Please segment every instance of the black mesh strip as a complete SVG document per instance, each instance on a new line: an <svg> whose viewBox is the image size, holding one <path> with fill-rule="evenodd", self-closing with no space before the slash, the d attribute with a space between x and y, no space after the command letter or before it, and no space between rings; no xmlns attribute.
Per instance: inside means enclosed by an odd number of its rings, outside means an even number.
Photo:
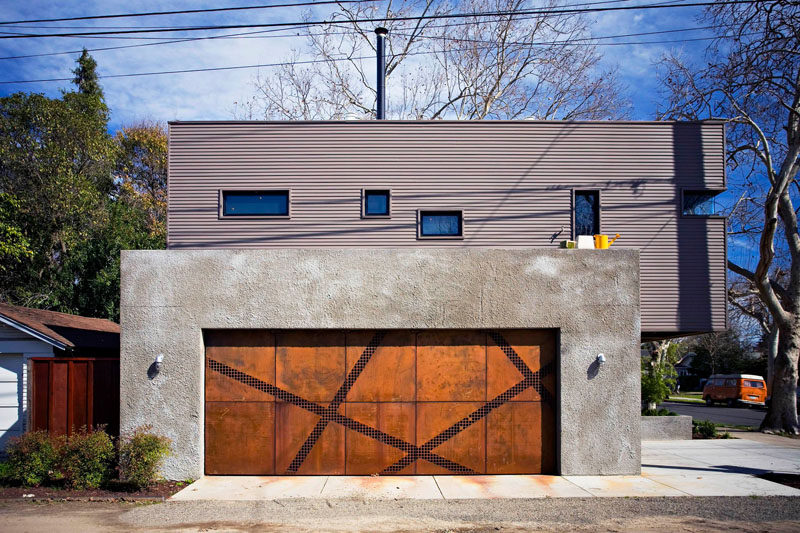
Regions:
<svg viewBox="0 0 800 533"><path fill-rule="evenodd" d="M493 410L506 403L526 389L531 386L531 379L526 378L510 388L468 415L446 429L419 447L419 455L413 456L410 454L405 456L393 464L384 469L380 474L384 475L398 472L419 458L425 458L420 454L427 453L431 453L431 450L442 444L464 430L485 417ZM457 473L467 473L460 471L454 471Z"/></svg>
<svg viewBox="0 0 800 533"><path fill-rule="evenodd" d="M290 464L287 469L287 473L296 473L307 457L313 448L330 421L330 417L337 411L355 382L363 371L367 364L373 356L386 334L386 331L377 331L363 351L358 360L345 379L327 408L328 413L318 421Z"/></svg>
<svg viewBox="0 0 800 533"><path fill-rule="evenodd" d="M531 370L502 335L495 331L488 331L488 334L523 376L526 380L530 380L530 384L537 392L540 396L543 402L550 403L552 396L542 383L542 378L552 372L552 363L549 363L536 372Z"/></svg>
<svg viewBox="0 0 800 533"><path fill-rule="evenodd" d="M417 458L421 458L441 467L457 473L472 474L477 472L464 466L449 460L429 451L422 450L415 445L337 413L331 413L327 407L314 403L259 379L244 373L218 361L208 358L207 363L208 368L248 386L266 393L280 400L290 403L352 430L391 446Z"/></svg>

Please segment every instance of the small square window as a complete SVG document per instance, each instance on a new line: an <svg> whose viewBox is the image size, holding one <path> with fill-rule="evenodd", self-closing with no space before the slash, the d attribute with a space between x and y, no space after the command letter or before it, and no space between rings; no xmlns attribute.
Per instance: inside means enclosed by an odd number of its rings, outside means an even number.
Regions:
<svg viewBox="0 0 800 533"><path fill-rule="evenodd" d="M222 191L222 204L221 215L227 217L248 216L289 217L289 190L273 191Z"/></svg>
<svg viewBox="0 0 800 533"><path fill-rule="evenodd" d="M362 217L390 217L390 208L391 194L389 190L364 190L362 194Z"/></svg>
<svg viewBox="0 0 800 533"><path fill-rule="evenodd" d="M450 210L446 211L419 211L419 238L437 237L442 238L459 238L463 237L463 212L459 210Z"/></svg>
<svg viewBox="0 0 800 533"><path fill-rule="evenodd" d="M682 197L682 214L685 216L716 216L720 215L716 199L720 191L698 191L684 190Z"/></svg>

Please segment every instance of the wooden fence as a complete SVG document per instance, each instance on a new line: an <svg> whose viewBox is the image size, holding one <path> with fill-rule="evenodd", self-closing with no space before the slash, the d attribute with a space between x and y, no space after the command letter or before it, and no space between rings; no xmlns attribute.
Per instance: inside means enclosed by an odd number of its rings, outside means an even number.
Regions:
<svg viewBox="0 0 800 533"><path fill-rule="evenodd" d="M119 428L119 360L104 358L31 358L32 382L31 430L46 430L55 435L69 434L82 426L93 427L103 424L110 435L118 435Z"/></svg>

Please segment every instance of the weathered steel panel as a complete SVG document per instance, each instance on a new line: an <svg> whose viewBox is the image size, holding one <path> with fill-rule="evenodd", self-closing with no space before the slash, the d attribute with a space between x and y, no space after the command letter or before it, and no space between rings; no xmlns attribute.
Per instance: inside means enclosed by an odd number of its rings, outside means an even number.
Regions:
<svg viewBox="0 0 800 533"><path fill-rule="evenodd" d="M207 399L205 433L207 474L350 474L355 475L433 473L446 474L486 473L488 468L508 473L552 473L555 468L555 413L556 383L550 379L555 358L555 333L551 331L479 331L465 330L385 331L278 331L275 335L278 350L251 353L260 363L241 360L241 344L262 344L269 332L205 331L206 346ZM487 365L499 365L501 378L512 374L509 387L498 378L494 379L503 392L487 396ZM282 366L275 385L253 375L249 372L272 365ZM241 401L239 389L220 385L219 380L231 381L252 389L262 401ZM340 359L349 369L333 391L329 362ZM532 402L526 393L528 388L537 390ZM504 359L512 364L513 372L502 366ZM486 424L493 424L495 434L489 435ZM391 377L395 369L403 376L398 379ZM488 361L485 354L490 350L495 355ZM388 389L383 394L371 384ZM331 398L316 401L313 396ZM226 393L236 401L225 400Z"/></svg>

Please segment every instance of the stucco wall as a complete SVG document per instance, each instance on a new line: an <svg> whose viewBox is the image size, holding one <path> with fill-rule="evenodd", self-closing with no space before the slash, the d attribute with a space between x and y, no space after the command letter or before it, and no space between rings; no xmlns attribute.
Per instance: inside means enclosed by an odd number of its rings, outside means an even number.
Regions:
<svg viewBox="0 0 800 533"><path fill-rule="evenodd" d="M125 431L146 423L173 440L174 453L166 463L164 475L170 478L197 478L203 474L203 403L204 357L202 328L407 329L556 328L560 329L558 428L559 471L563 474L634 474L640 472L640 437L639 348L640 329L638 252L634 250L568 250L469 248L418 249L295 249L124 251L122 257L121 322L121 429ZM151 378L148 371L158 353L165 355L161 372ZM608 361L599 369L594 362L598 353L604 353Z"/></svg>
<svg viewBox="0 0 800 533"><path fill-rule="evenodd" d="M677 416L642 416L641 421L641 436L642 440L692 440L692 416L680 415Z"/></svg>

